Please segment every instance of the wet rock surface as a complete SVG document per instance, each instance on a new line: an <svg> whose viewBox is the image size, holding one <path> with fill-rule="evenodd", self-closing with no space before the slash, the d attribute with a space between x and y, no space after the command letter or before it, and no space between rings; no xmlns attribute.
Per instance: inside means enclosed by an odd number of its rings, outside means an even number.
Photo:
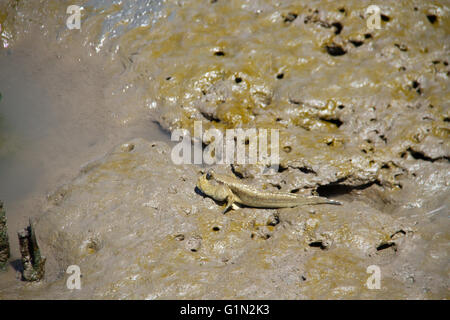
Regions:
<svg viewBox="0 0 450 320"><path fill-rule="evenodd" d="M201 169L192 165L173 165L170 158L171 149L164 143L136 139L116 148L104 158L85 167L77 178L50 196L47 210L37 221L35 226L41 251L48 257L45 280L33 285L18 285L0 290L0 298L35 297L38 292L40 298L99 298L147 299L184 298L189 299L258 298L285 299L322 298L446 298L448 284L446 247L448 239L445 233L434 233L432 225L438 222L448 224L447 214L439 210L432 215L399 216L378 210L368 201L374 193L381 193L380 186L374 185L364 191L356 191L338 197L345 203L341 206L311 206L273 210L241 208L222 215L220 206L212 200L201 195L194 187ZM81 272L82 290L68 290L65 285L68 276L65 272L68 265L79 265ZM369 265L379 265L382 273L382 286L380 290L370 290L365 286L369 275L366 270ZM228 171L224 166L216 170Z"/></svg>

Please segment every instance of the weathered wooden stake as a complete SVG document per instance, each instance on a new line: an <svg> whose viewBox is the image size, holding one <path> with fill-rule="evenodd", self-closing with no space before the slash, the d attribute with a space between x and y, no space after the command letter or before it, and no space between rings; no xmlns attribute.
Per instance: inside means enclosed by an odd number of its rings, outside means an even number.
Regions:
<svg viewBox="0 0 450 320"><path fill-rule="evenodd" d="M4 202L0 201L0 271L4 270L6 268L7 262L10 257L10 251L9 240L7 230L7 228L6 213L3 207L3 203Z"/></svg>
<svg viewBox="0 0 450 320"><path fill-rule="evenodd" d="M44 275L45 271L45 265L46 257L41 256L39 248L36 239L31 221L28 227L18 232L20 251L22 256L23 272L23 280L28 281L38 281L42 279Z"/></svg>

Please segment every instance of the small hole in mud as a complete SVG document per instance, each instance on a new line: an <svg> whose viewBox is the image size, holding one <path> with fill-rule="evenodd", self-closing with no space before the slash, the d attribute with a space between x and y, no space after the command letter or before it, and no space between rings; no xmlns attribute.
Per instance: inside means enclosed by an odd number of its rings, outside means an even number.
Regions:
<svg viewBox="0 0 450 320"><path fill-rule="evenodd" d="M290 153L292 151L292 147L290 146L285 146L284 148L283 146L283 151L287 152L285 153Z"/></svg>
<svg viewBox="0 0 450 320"><path fill-rule="evenodd" d="M215 54L213 55L218 56L225 56L225 53L222 51L217 51L213 53Z"/></svg>
<svg viewBox="0 0 450 320"><path fill-rule="evenodd" d="M386 15L382 14L380 15L381 17L381 21L382 19L385 23L386 22L390 21L390 17Z"/></svg>
<svg viewBox="0 0 450 320"><path fill-rule="evenodd" d="M334 30L335 35L336 35L340 34L343 28L343 25L339 22L334 22L333 21L332 26L335 27L335 32Z"/></svg>
<svg viewBox="0 0 450 320"><path fill-rule="evenodd" d="M197 249L192 249L189 251L193 252L197 252Z"/></svg>
<svg viewBox="0 0 450 320"><path fill-rule="evenodd" d="M312 247L316 247L322 249L320 250L325 250L326 248L326 247L323 243L322 241L316 241L309 243L309 246Z"/></svg>
<svg viewBox="0 0 450 320"><path fill-rule="evenodd" d="M343 46L335 45L329 45L331 46L326 45L325 48L328 54L332 56L341 56L347 53L348 52L341 47Z"/></svg>
<svg viewBox="0 0 450 320"><path fill-rule="evenodd" d="M307 279L306 277L302 276L301 275L301 279L304 281L308 280Z"/></svg>
<svg viewBox="0 0 450 320"><path fill-rule="evenodd" d="M437 21L437 16L433 14L429 14L428 16L427 14L427 17L430 23L433 24Z"/></svg>
<svg viewBox="0 0 450 320"><path fill-rule="evenodd" d="M331 123L335 125L338 129L343 123L340 119L336 118L337 119L331 118L320 118L320 120Z"/></svg>
<svg viewBox="0 0 450 320"><path fill-rule="evenodd" d="M236 83L241 83L242 82L242 78L240 77L236 77L235 80Z"/></svg>
<svg viewBox="0 0 450 320"><path fill-rule="evenodd" d="M279 224L280 223L280 219L278 215L276 214L274 214L270 220L269 218L269 221L267 223L268 226L275 226Z"/></svg>
<svg viewBox="0 0 450 320"><path fill-rule="evenodd" d="M442 63L446 66L448 66L448 62L446 61L445 61Z"/></svg>
<svg viewBox="0 0 450 320"><path fill-rule="evenodd" d="M216 226L211 229L214 231L220 231L220 227Z"/></svg>
<svg viewBox="0 0 450 320"><path fill-rule="evenodd" d="M339 12L344 13L346 12L345 8L341 8L340 7Z"/></svg>
<svg viewBox="0 0 450 320"><path fill-rule="evenodd" d="M284 22L287 23L293 22L298 16L296 13L290 12L284 16Z"/></svg>
<svg viewBox="0 0 450 320"><path fill-rule="evenodd" d="M359 47L359 46L363 45L364 42L362 41L354 40L350 40L350 41L355 47Z"/></svg>
<svg viewBox="0 0 450 320"><path fill-rule="evenodd" d="M340 105L339 104L338 109L342 109L341 110L345 108L345 106L344 105Z"/></svg>
<svg viewBox="0 0 450 320"><path fill-rule="evenodd" d="M405 231L401 229L402 230L399 230L394 233L389 237L392 238L396 236L399 236L406 235L406 232Z"/></svg>
<svg viewBox="0 0 450 320"><path fill-rule="evenodd" d="M276 78L279 79L283 79L284 77L284 73L279 73L281 74L277 74Z"/></svg>
<svg viewBox="0 0 450 320"><path fill-rule="evenodd" d="M379 245L376 249L378 251L384 250L389 248L393 247L394 251L396 246L396 245L393 241L392 243L383 243Z"/></svg>
<svg viewBox="0 0 450 320"><path fill-rule="evenodd" d="M168 81L172 79L172 77L168 76L170 77L166 77L167 82Z"/></svg>
<svg viewBox="0 0 450 320"><path fill-rule="evenodd" d="M337 183L331 183L326 185L322 185L317 188L316 190L319 196L324 197L330 198L336 196L347 194L351 193L354 190L363 190L368 188L375 184L380 186L380 182L377 180L360 185L356 186L350 186Z"/></svg>
<svg viewBox="0 0 450 320"><path fill-rule="evenodd" d="M418 83L415 79L412 83L412 87L415 89L419 87L419 81Z"/></svg>
<svg viewBox="0 0 450 320"><path fill-rule="evenodd" d="M299 170L304 173L307 174L314 174L317 173L313 170L306 167L300 167Z"/></svg>
<svg viewBox="0 0 450 320"><path fill-rule="evenodd" d="M369 33L365 33L367 34L364 34L364 38L367 39L373 38L371 37L373 36Z"/></svg>

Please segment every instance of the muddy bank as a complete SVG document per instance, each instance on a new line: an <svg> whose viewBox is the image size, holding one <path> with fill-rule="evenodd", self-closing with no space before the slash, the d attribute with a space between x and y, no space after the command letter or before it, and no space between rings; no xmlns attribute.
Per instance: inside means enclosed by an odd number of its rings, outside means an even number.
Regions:
<svg viewBox="0 0 450 320"><path fill-rule="evenodd" d="M38 291L40 298L107 298L134 299L177 298L195 299L252 298L288 299L369 298L444 298L447 292L445 265L447 260L441 238L428 229L432 222L427 215L414 219L395 218L372 207L361 197L357 197L341 206L314 206L288 209L268 210L245 208L222 215L219 207L214 201L195 192L194 186L200 170L192 165L174 166L169 158L171 150L166 144L138 139L117 147L103 159L87 166L75 180L54 193L50 200L49 207L35 225L42 252L53 253L47 263L47 276L44 282L19 289L2 289L2 298L35 297ZM82 290L69 290L65 288L67 266L77 264L82 272ZM380 266L382 273L382 289L370 290L365 286L368 276L365 268L374 264ZM435 271L427 270L427 263ZM448 223L446 217L439 222ZM435 241L427 241L431 235Z"/></svg>
<svg viewBox="0 0 450 320"><path fill-rule="evenodd" d="M381 3L381 30L368 30L366 8L360 1L348 1L344 6L336 3L287 1L277 5L269 1L166 2L152 20L120 27L135 7L100 7L87 2L81 33L74 35L59 25L58 41L69 48L75 43L83 43L83 52L104 54L119 66L112 82L125 93L132 87L133 97L119 94L112 99L133 99L119 113L123 121L138 119L144 114L170 132L181 127L192 131L194 121L202 121L203 128L275 128L280 130L280 170L273 176L262 176L260 165L220 166L216 169L236 176L260 188L326 196L344 202L342 207L321 207L274 210L243 208L225 215L214 201L195 192L195 182L202 168L192 165L176 166L171 161L169 147L163 143L139 139L118 146L104 158L84 168L79 176L54 193L48 200L37 223L38 237L47 259L46 279L39 284L26 285L14 282L0 288L1 297L80 298L293 298L344 298L417 299L448 298L449 163L448 8L444 2L392 1ZM69 291L65 286L67 267L72 264L79 265L83 274L82 291ZM381 268L382 284L381 290L369 290L365 285L370 264ZM55 13L55 26L63 20L63 7L48 6L47 11ZM17 11L37 10L30 4Z"/></svg>

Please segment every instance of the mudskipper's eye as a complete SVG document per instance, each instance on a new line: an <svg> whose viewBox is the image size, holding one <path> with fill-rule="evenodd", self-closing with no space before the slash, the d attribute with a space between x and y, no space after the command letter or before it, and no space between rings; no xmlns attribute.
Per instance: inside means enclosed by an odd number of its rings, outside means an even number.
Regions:
<svg viewBox="0 0 450 320"><path fill-rule="evenodd" d="M206 179L209 180L213 179L212 178L212 175L209 171L206 175Z"/></svg>

